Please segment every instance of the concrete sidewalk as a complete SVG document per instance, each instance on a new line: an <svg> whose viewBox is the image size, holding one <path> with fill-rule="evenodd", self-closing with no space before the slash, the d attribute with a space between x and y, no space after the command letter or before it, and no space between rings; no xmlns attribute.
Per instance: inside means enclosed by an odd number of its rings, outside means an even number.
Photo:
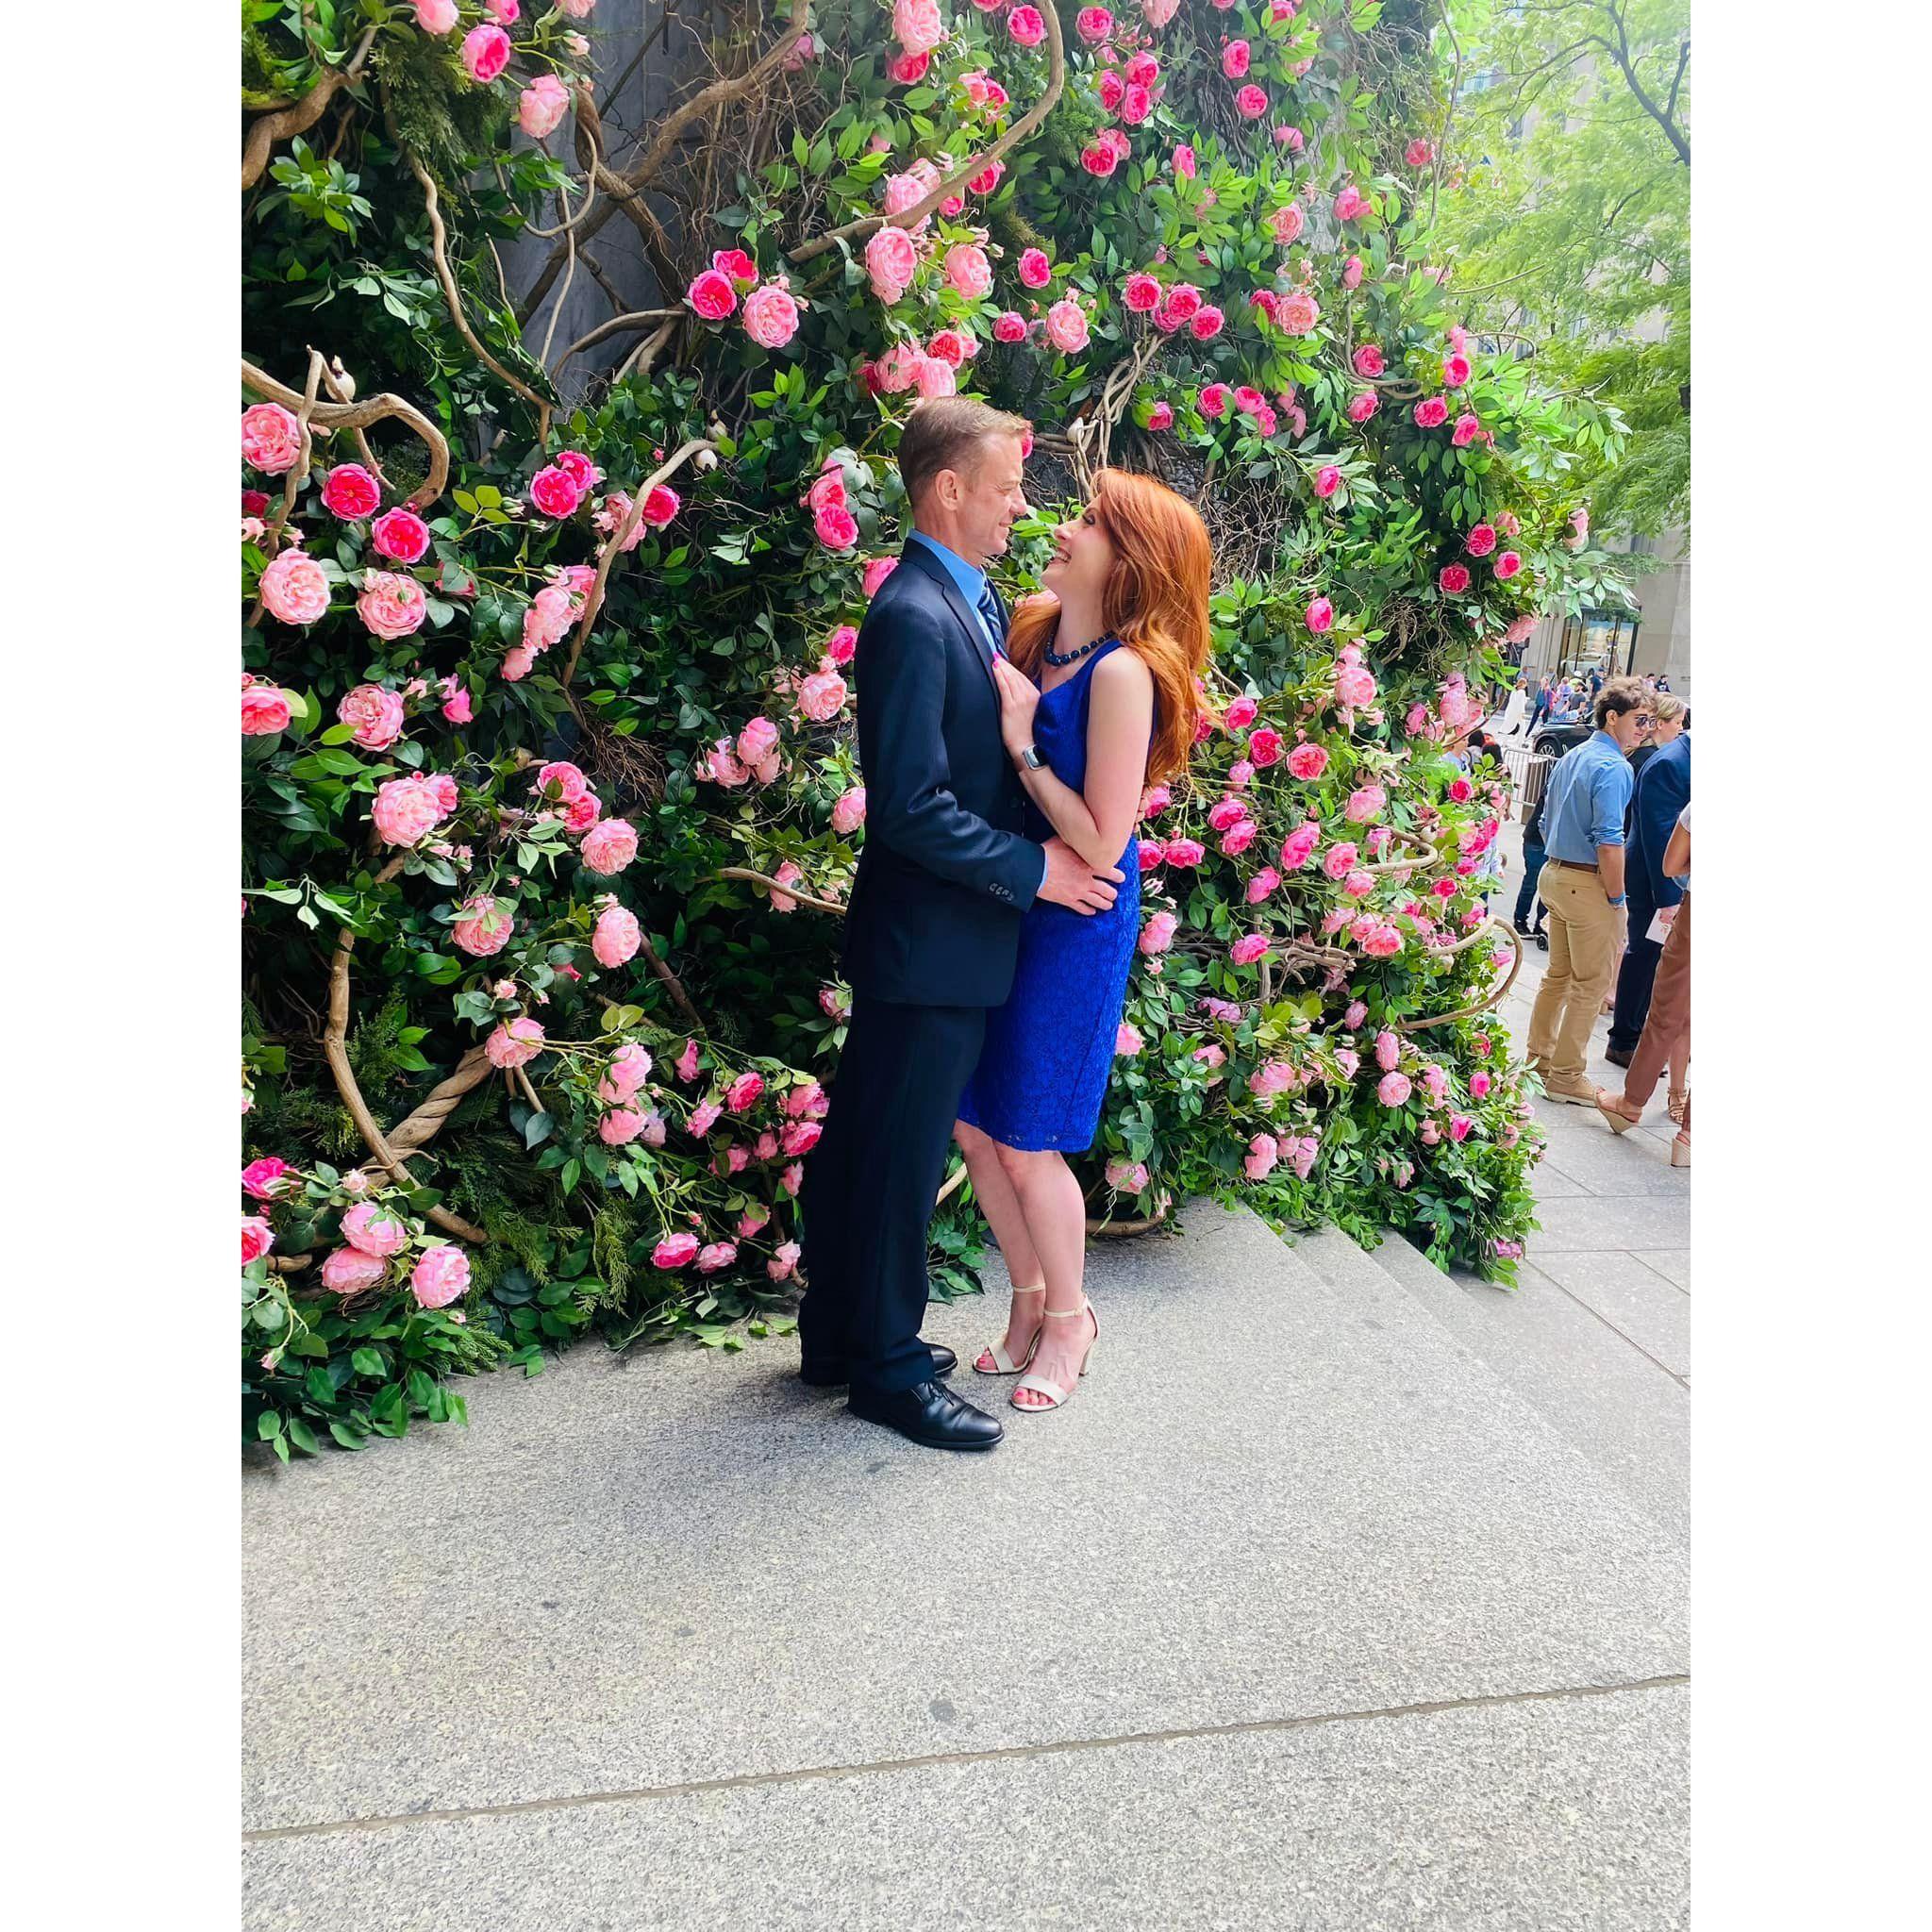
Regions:
<svg viewBox="0 0 1932 1932"><path fill-rule="evenodd" d="M911 1447L794 1381L795 1343L614 1357L586 1345L533 1383L498 1377L470 1389L474 1429L441 1429L296 1468L250 1468L244 1486L246 1630L245 1925L337 1931L974 1927L1631 1928L1687 1924L1686 1194L1655 1133L1615 1138L1578 1109L1556 1109L1542 1214L1520 1295L1447 1278L1399 1241L1368 1256L1331 1232L1290 1246L1252 1217L1195 1206L1180 1238L1101 1245L1091 1284L1108 1343L1064 1413L1017 1416L993 1456L952 1458ZM970 1357L999 1323L1007 1284L993 1270L987 1299L934 1307L926 1332ZM961 1374L991 1406L1011 1388Z"/></svg>

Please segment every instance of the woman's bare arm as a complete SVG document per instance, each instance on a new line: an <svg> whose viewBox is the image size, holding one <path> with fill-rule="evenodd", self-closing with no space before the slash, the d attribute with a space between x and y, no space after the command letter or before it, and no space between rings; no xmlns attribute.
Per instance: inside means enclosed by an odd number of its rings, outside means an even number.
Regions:
<svg viewBox="0 0 1932 1932"><path fill-rule="evenodd" d="M1115 866L1133 831L1144 781L1155 708L1152 672L1129 648L1113 651L1093 669L1088 731L1088 762L1084 792L1072 790L1048 770L1019 769L1024 786L1061 838L1093 866Z"/></svg>

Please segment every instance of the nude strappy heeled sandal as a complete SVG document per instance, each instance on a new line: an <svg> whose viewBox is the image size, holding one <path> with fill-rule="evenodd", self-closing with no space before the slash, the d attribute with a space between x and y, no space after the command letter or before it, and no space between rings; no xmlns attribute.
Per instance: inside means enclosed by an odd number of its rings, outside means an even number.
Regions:
<svg viewBox="0 0 1932 1932"><path fill-rule="evenodd" d="M1024 1413L1044 1412L1050 1408L1056 1409L1071 1399L1074 1390L1061 1388L1044 1376L1026 1374L1018 1383L1009 1406ZM1081 1308L1074 1310L1045 1310L1044 1319L1073 1319L1093 1314L1093 1333L1082 1357L1077 1374L1082 1377L1086 1375L1097 1344L1099 1325L1091 1303L1083 1297ZM1033 1391L1048 1398L1043 1407L1018 1404L1017 1394L1022 1390Z"/></svg>
<svg viewBox="0 0 1932 1932"><path fill-rule="evenodd" d="M991 1369L982 1367L976 1357L972 1365L974 1373L986 1375L1000 1375L1021 1374L1029 1366L1037 1352L1044 1325L1037 1330L1024 1356L1017 1362L1012 1360L1004 1347L1004 1337L987 1344L981 1353L991 1356L997 1366ZM1043 1284L1038 1289L1028 1289L1015 1292L1043 1292Z"/></svg>

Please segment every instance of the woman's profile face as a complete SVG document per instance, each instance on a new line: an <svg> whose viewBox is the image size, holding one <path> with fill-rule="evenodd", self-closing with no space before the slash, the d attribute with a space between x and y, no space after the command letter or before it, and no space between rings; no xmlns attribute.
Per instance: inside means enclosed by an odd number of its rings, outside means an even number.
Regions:
<svg viewBox="0 0 1932 1932"><path fill-rule="evenodd" d="M1654 741L1660 745L1672 741L1682 733L1684 721L1681 713L1668 719L1658 715L1654 725Z"/></svg>
<svg viewBox="0 0 1932 1932"><path fill-rule="evenodd" d="M1056 533L1056 553L1042 574L1042 585L1064 602L1070 597L1098 608L1117 554L1092 502L1077 516L1060 525Z"/></svg>

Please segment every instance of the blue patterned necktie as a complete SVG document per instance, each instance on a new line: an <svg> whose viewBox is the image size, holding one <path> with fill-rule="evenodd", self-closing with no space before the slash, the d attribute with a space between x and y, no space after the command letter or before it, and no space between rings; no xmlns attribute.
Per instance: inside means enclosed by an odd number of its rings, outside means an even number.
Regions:
<svg viewBox="0 0 1932 1932"><path fill-rule="evenodd" d="M984 586L976 607L986 625L994 656L998 658L1005 655L1003 649L1004 628L998 600L990 581Z"/></svg>

